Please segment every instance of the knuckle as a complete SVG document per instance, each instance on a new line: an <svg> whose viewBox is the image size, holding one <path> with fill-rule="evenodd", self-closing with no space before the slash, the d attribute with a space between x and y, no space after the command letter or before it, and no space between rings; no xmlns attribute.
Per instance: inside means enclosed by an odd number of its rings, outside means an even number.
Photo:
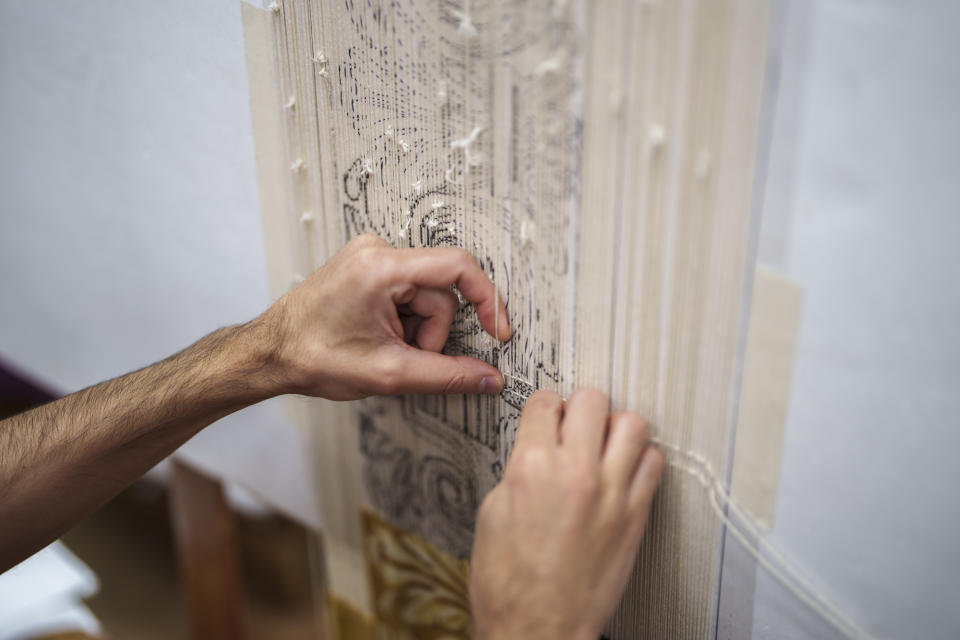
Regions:
<svg viewBox="0 0 960 640"><path fill-rule="evenodd" d="M404 376L404 367L402 361L398 358L392 357L384 359L378 368L377 375L381 394L386 395L393 395L402 391Z"/></svg>
<svg viewBox="0 0 960 640"><path fill-rule="evenodd" d="M538 449L524 449L514 449L507 466L504 477L512 483L524 485L533 482L538 477L549 474L549 457L547 453Z"/></svg>
<svg viewBox="0 0 960 640"><path fill-rule="evenodd" d="M451 376L446 383L442 392L445 394L462 393L466 388L466 376L462 373L458 373Z"/></svg>
<svg viewBox="0 0 960 640"><path fill-rule="evenodd" d="M621 413L616 416L615 421L616 429L622 429L629 442L639 448L647 443L649 436L649 425L645 420L636 414L628 413Z"/></svg>
<svg viewBox="0 0 960 640"><path fill-rule="evenodd" d="M466 250L461 248L455 248L454 251L456 256L456 260L463 268L478 266L476 259Z"/></svg>
<svg viewBox="0 0 960 640"><path fill-rule="evenodd" d="M594 501L601 494L601 480L595 466L582 462L577 461L566 464L566 491L568 496L573 503L585 503Z"/></svg>
<svg viewBox="0 0 960 640"><path fill-rule="evenodd" d="M444 291L443 302L447 310L450 315L454 315L459 309L459 301L456 295L448 291Z"/></svg>
<svg viewBox="0 0 960 640"><path fill-rule="evenodd" d="M573 401L575 398L578 402L582 401L590 403L605 404L609 402L607 394L595 388L589 387L582 387L574 391L571 395L569 401Z"/></svg>
<svg viewBox="0 0 960 640"><path fill-rule="evenodd" d="M396 261L391 251L386 251L379 247L368 246L361 249L357 255L358 264L366 281L376 288L382 288L397 268Z"/></svg>
<svg viewBox="0 0 960 640"><path fill-rule="evenodd" d="M536 390L526 401L524 411L530 411L557 412L558 415L561 410L563 405L562 397L555 392L547 390Z"/></svg>
<svg viewBox="0 0 960 640"><path fill-rule="evenodd" d="M356 236L351 240L349 244L359 247L372 246L383 246L387 245L387 242L378 236L370 233L364 233Z"/></svg>

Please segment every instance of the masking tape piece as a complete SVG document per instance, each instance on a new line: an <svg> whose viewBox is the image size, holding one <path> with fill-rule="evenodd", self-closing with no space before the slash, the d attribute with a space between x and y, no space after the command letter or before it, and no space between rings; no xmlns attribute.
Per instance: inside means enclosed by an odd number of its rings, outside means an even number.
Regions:
<svg viewBox="0 0 960 640"><path fill-rule="evenodd" d="M788 410L793 366L802 308L802 290L798 285L766 267L758 265L755 276L748 330L736 435L731 492L733 499L754 516L759 524L768 531L772 525L775 511L784 433Z"/></svg>

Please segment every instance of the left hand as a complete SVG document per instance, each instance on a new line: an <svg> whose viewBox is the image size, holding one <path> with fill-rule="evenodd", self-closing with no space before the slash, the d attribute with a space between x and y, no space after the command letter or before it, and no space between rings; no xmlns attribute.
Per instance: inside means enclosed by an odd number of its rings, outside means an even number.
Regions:
<svg viewBox="0 0 960 640"><path fill-rule="evenodd" d="M281 387L280 393L298 393L338 400L403 393L499 393L503 387L503 377L495 367L476 358L441 354L459 304L449 285L456 285L463 297L474 304L481 326L496 339L505 340L510 336L506 311L492 283L469 252L455 248L395 249L379 237L364 234L353 239L314 274L274 304L253 323L268 327L277 338L271 368Z"/></svg>

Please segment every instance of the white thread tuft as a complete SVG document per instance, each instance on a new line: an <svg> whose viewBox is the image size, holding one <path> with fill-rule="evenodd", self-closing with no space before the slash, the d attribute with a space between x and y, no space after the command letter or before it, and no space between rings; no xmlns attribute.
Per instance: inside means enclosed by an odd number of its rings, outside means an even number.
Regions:
<svg viewBox="0 0 960 640"><path fill-rule="evenodd" d="M478 125L474 127L466 137L451 141L450 146L453 149L461 149L464 155L465 167L465 171L469 173L469 167L476 166L480 163L480 156L474 151L473 147L484 128Z"/></svg>
<svg viewBox="0 0 960 640"><path fill-rule="evenodd" d="M558 56L554 56L540 62L534 70L534 74L537 78L542 77L559 72L562 67L562 64Z"/></svg>
<svg viewBox="0 0 960 640"><path fill-rule="evenodd" d="M468 6L463 10L451 10L452 15L459 20L457 30L458 34L465 38L475 38L478 34L478 30L473 24L470 15Z"/></svg>
<svg viewBox="0 0 960 640"><path fill-rule="evenodd" d="M666 132L663 126L658 123L653 123L648 130L648 141L652 149L659 149L664 143L666 138Z"/></svg>

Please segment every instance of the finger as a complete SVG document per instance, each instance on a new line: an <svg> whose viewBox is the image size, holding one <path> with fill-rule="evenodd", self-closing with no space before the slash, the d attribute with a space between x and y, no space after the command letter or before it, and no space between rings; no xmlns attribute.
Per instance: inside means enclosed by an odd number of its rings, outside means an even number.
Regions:
<svg viewBox="0 0 960 640"><path fill-rule="evenodd" d="M554 447L559 443L559 427L564 411L564 405L560 396L552 391L538 390L527 399L519 421L515 450L521 448Z"/></svg>
<svg viewBox="0 0 960 640"><path fill-rule="evenodd" d="M609 412L609 399L605 394L595 389L583 388L573 392L566 404L564 417L561 427L561 441L564 447L575 453L583 455L592 460L599 459L605 438Z"/></svg>
<svg viewBox="0 0 960 640"><path fill-rule="evenodd" d="M637 471L633 478L628 499L628 507L639 515L643 513L644 521L652 503L655 492L659 484L665 464L664 456L654 445L647 445L643 450Z"/></svg>
<svg viewBox="0 0 960 640"><path fill-rule="evenodd" d="M649 437L649 426L638 414L628 413L616 413L611 416L608 436L603 456L603 463L604 473L614 487L622 488L624 494L629 493L633 479Z"/></svg>
<svg viewBox="0 0 960 640"><path fill-rule="evenodd" d="M442 350L449 334L451 324L459 307L457 297L448 289L419 288L414 296L407 305L411 311L422 319L415 335L415 343L419 348L431 351L438 352Z"/></svg>
<svg viewBox="0 0 960 640"><path fill-rule="evenodd" d="M401 351L390 367L389 380L384 382L384 394L399 394L410 393L433 394L465 393L470 394L483 393L492 394L499 393L503 387L503 378L501 373L493 366L480 360L464 356L450 356L420 349L404 344L397 344L396 348Z"/></svg>
<svg viewBox="0 0 960 640"><path fill-rule="evenodd" d="M506 310L492 282L482 270L476 260L466 250L454 248L416 248L396 250L400 260L399 281L394 284L402 286L414 285L439 289L455 284L463 297L475 305L480 323L489 334L502 341L509 339L510 335Z"/></svg>

